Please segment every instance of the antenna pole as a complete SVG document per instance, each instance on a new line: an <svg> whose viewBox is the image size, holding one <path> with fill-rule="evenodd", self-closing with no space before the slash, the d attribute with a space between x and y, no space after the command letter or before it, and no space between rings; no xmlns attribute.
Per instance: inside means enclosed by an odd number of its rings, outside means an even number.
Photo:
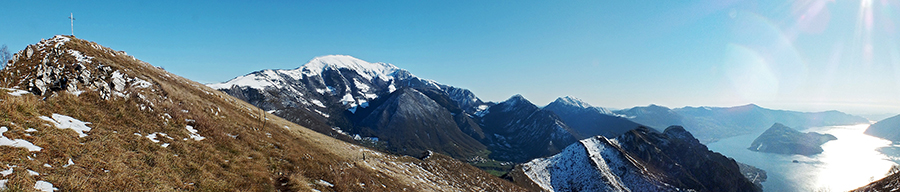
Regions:
<svg viewBox="0 0 900 192"><path fill-rule="evenodd" d="M75 18L74 18L72 13L70 13L70 17L69 17L71 25L71 35L74 36L74 22Z"/></svg>

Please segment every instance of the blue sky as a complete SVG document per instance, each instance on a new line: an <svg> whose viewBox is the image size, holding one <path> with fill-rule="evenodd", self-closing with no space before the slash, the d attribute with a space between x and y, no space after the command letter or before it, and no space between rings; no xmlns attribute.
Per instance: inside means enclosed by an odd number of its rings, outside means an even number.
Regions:
<svg viewBox="0 0 900 192"><path fill-rule="evenodd" d="M0 43L16 50L57 34L70 34L69 13L75 13L75 36L130 54L173 73L204 83L220 82L261 69L294 69L316 56L335 54L350 55L367 61L392 63L419 76L471 90L484 100L501 101L519 93L539 105L544 105L561 96L572 95L597 106L620 108L652 104L674 107L689 106L730 106L755 103L768 108L814 111L835 109L855 113L900 113L900 22L900 2L884 0L788 0L580 1L164 1L36 1L6 1L0 10Z"/></svg>

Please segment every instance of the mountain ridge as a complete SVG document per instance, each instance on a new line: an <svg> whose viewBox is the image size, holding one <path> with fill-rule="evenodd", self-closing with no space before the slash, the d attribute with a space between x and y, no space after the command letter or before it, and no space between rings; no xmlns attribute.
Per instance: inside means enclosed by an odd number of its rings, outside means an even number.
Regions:
<svg viewBox="0 0 900 192"><path fill-rule="evenodd" d="M610 139L603 136L597 136L582 140L569 146L562 152L551 157L536 159L517 167L508 176L522 186L530 186L532 190L555 191L687 191L691 190L702 191L762 191L759 187L752 183L740 173L739 166L734 160L717 153L710 151L682 127L672 126L661 133L646 127L635 129L615 138Z"/></svg>
<svg viewBox="0 0 900 192"><path fill-rule="evenodd" d="M615 111L614 112L623 115L636 122L658 129L672 125L681 125L688 128L693 133L704 143L714 142L718 139L761 131L776 123L781 123L790 127L811 127L868 123L868 119L833 110L818 112L799 112L795 111L767 109L754 104L749 104L733 107L687 107L671 109L663 106L653 105L642 107L637 107Z"/></svg>
<svg viewBox="0 0 900 192"><path fill-rule="evenodd" d="M88 41L62 35L29 46L18 52L8 67L0 72L0 101L0 141L7 139L31 143L42 148L36 151L0 142L0 181L7 190L30 190L32 186L65 191L166 191L189 190L227 191L358 191L373 190L400 191L406 189L441 191L489 191L498 190L521 191L517 186L453 159L439 154L423 159L391 155L343 142L266 113L252 105L201 84L170 73L127 55Z"/></svg>
<svg viewBox="0 0 900 192"><path fill-rule="evenodd" d="M296 69L288 70L263 70L251 73L220 84L210 84L209 86L246 100L278 116L322 116L324 124L317 125L309 124L314 130L335 135L334 130L352 138L379 137L379 141L393 147L389 151L407 155L416 155L423 150L431 150L440 152L459 151L458 146L475 146L474 150L462 150L469 152L452 154L455 158L466 159L478 159L491 157L507 157L522 150L508 147L507 136L513 136L503 128L518 127L514 122L529 122L533 132L557 133L556 144L544 143L539 152L527 155L519 154L505 160L523 162L531 158L552 154L558 148L572 143L576 139L560 139L574 133L567 130L561 132L557 130L568 129L552 112L542 110L519 94L502 103L484 102L469 90L442 84L431 80L419 78L408 71L387 63L371 63L348 56L329 55L316 58ZM421 132L430 128L416 124L373 124L371 120L365 120L379 105L390 104L387 100L395 91L412 88L414 92L424 93L428 98L449 111L449 115L445 114L426 118L421 121L434 122L433 126L446 128L439 132L429 131ZM387 137L383 130L395 130L394 133L416 133L408 136L412 138L428 138L435 134L452 135L448 145L406 146L398 148L396 144L408 142L395 137ZM538 116L516 116L511 119L497 120L503 114L511 111L495 110L497 105L510 105L523 102L529 111L540 112ZM405 105L413 108L424 109L432 101L415 102L417 106ZM542 135L529 135L529 138L519 138L525 140L540 140L546 137ZM482 151L480 146L486 146L493 151ZM377 115L394 113L389 111L380 111ZM503 125L495 123L499 121L509 121ZM332 61L342 62L337 64L328 64ZM382 122L392 121L382 117ZM462 134L477 141L464 138ZM452 119L453 124L445 120Z"/></svg>
<svg viewBox="0 0 900 192"><path fill-rule="evenodd" d="M544 107L543 110L548 110L553 112L558 116L580 136L578 139L582 139L598 135L602 135L611 138L616 137L632 129L643 126L619 115L606 111L601 110L602 108L595 107L575 97L568 96L561 97Z"/></svg>

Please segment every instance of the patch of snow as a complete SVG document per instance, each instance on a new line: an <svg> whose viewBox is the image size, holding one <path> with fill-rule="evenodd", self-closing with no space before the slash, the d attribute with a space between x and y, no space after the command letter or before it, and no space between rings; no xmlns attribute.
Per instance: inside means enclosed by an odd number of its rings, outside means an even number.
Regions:
<svg viewBox="0 0 900 192"><path fill-rule="evenodd" d="M121 94L119 92L124 90L126 81L125 78L125 74L122 73L117 70L113 72L111 78L111 82L113 83L113 87L112 87L116 92L117 93Z"/></svg>
<svg viewBox="0 0 900 192"><path fill-rule="evenodd" d="M47 164L43 164L44 167L52 168L52 165Z"/></svg>
<svg viewBox="0 0 900 192"><path fill-rule="evenodd" d="M161 147L166 148L171 144L168 143L165 143L161 144Z"/></svg>
<svg viewBox="0 0 900 192"><path fill-rule="evenodd" d="M189 136L191 137L189 138L196 140L194 141L199 141L204 139L206 138L198 134L198 130L194 129L194 127L189 125L188 124L185 128L190 132Z"/></svg>
<svg viewBox="0 0 900 192"><path fill-rule="evenodd" d="M37 130L33 128L28 128L30 129L26 129L25 132L30 132L28 133L34 132L38 131Z"/></svg>
<svg viewBox="0 0 900 192"><path fill-rule="evenodd" d="M50 192L58 190L58 189L53 186L53 184L46 181L42 181L36 181L33 188L40 191L46 192Z"/></svg>
<svg viewBox="0 0 900 192"><path fill-rule="evenodd" d="M66 51L71 55L74 56L76 60L80 63L91 63L94 57L91 57L83 55L82 53L76 50L70 50L72 49Z"/></svg>
<svg viewBox="0 0 900 192"><path fill-rule="evenodd" d="M67 116L54 113L55 114L51 114L52 118L44 116L38 117L43 120L48 121L54 124L54 126L60 129L71 129L79 134L79 137L85 137L88 135L83 132L87 132L91 130L91 128L85 125L92 123L88 122L83 122L77 119Z"/></svg>
<svg viewBox="0 0 900 192"><path fill-rule="evenodd" d="M134 78L135 80L132 84L134 87L139 88L150 88L153 84L149 82L139 78Z"/></svg>
<svg viewBox="0 0 900 192"><path fill-rule="evenodd" d="M324 180L323 180L319 179L321 180L316 181L316 185L317 184L328 187L333 187L335 186L331 183Z"/></svg>
<svg viewBox="0 0 900 192"><path fill-rule="evenodd" d="M340 102L344 105L352 104L350 105L355 106L356 101L350 93L346 93L341 99Z"/></svg>
<svg viewBox="0 0 900 192"><path fill-rule="evenodd" d="M397 90L397 89L393 83L389 85L388 88L388 92L391 93L392 93Z"/></svg>
<svg viewBox="0 0 900 192"><path fill-rule="evenodd" d="M368 91L372 88L366 84L362 82L357 79L354 78L353 81L355 85L360 92L370 92Z"/></svg>
<svg viewBox="0 0 900 192"><path fill-rule="evenodd" d="M363 97L367 99L372 100L378 98L378 95L373 93L362 93Z"/></svg>
<svg viewBox="0 0 900 192"><path fill-rule="evenodd" d="M24 148L30 151L39 151L43 148L37 146L30 142L26 140L20 139L15 139L13 140L6 137L1 134L5 133L9 129L6 127L0 127L0 146L6 146Z"/></svg>
<svg viewBox="0 0 900 192"><path fill-rule="evenodd" d="M29 169L26 169L26 171L27 171L29 175L36 176L41 174L37 172Z"/></svg>
<svg viewBox="0 0 900 192"><path fill-rule="evenodd" d="M5 190L6 188L6 184L8 181L8 179L2 179L4 180L0 180L0 190Z"/></svg>
<svg viewBox="0 0 900 192"><path fill-rule="evenodd" d="M69 37L66 37L62 35L57 35L52 38L46 40L42 40L38 45L40 47L49 47L51 46L55 48L58 48L63 45L67 42L71 40Z"/></svg>
<svg viewBox="0 0 900 192"><path fill-rule="evenodd" d="M336 95L337 93L335 88L331 86L326 86L326 90L332 95Z"/></svg>
<svg viewBox="0 0 900 192"><path fill-rule="evenodd" d="M363 101L365 102L361 102L359 105L359 107L366 108L370 105L369 104L368 101Z"/></svg>
<svg viewBox="0 0 900 192"><path fill-rule="evenodd" d="M8 170L0 171L0 175L4 176L4 177L12 174L13 173L13 169L11 166Z"/></svg>
<svg viewBox="0 0 900 192"><path fill-rule="evenodd" d="M23 90L8 88L1 88L10 92L7 93L12 96L19 96L30 93L30 92Z"/></svg>
<svg viewBox="0 0 900 192"><path fill-rule="evenodd" d="M487 105L479 105L478 107L477 105L476 111L474 115L479 117L483 117L490 112L489 111L488 108L490 107Z"/></svg>
<svg viewBox="0 0 900 192"><path fill-rule="evenodd" d="M65 167L63 168L71 166L72 165L74 165L74 163L72 159L70 158L69 157L67 164L62 166Z"/></svg>
<svg viewBox="0 0 900 192"><path fill-rule="evenodd" d="M313 104L322 108L323 108L327 107L320 101L315 99L311 99L310 102Z"/></svg>
<svg viewBox="0 0 900 192"><path fill-rule="evenodd" d="M160 141L156 139L157 135L156 133L151 133L153 134L149 134L145 137L148 139L155 143L161 142Z"/></svg>

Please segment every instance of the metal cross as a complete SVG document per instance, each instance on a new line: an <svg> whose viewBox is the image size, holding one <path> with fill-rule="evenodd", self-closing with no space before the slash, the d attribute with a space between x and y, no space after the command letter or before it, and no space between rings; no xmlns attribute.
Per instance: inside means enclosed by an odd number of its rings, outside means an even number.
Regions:
<svg viewBox="0 0 900 192"><path fill-rule="evenodd" d="M74 35L74 22L75 18L74 18L72 13L70 13L70 17L69 17L71 24L71 33L73 37Z"/></svg>

